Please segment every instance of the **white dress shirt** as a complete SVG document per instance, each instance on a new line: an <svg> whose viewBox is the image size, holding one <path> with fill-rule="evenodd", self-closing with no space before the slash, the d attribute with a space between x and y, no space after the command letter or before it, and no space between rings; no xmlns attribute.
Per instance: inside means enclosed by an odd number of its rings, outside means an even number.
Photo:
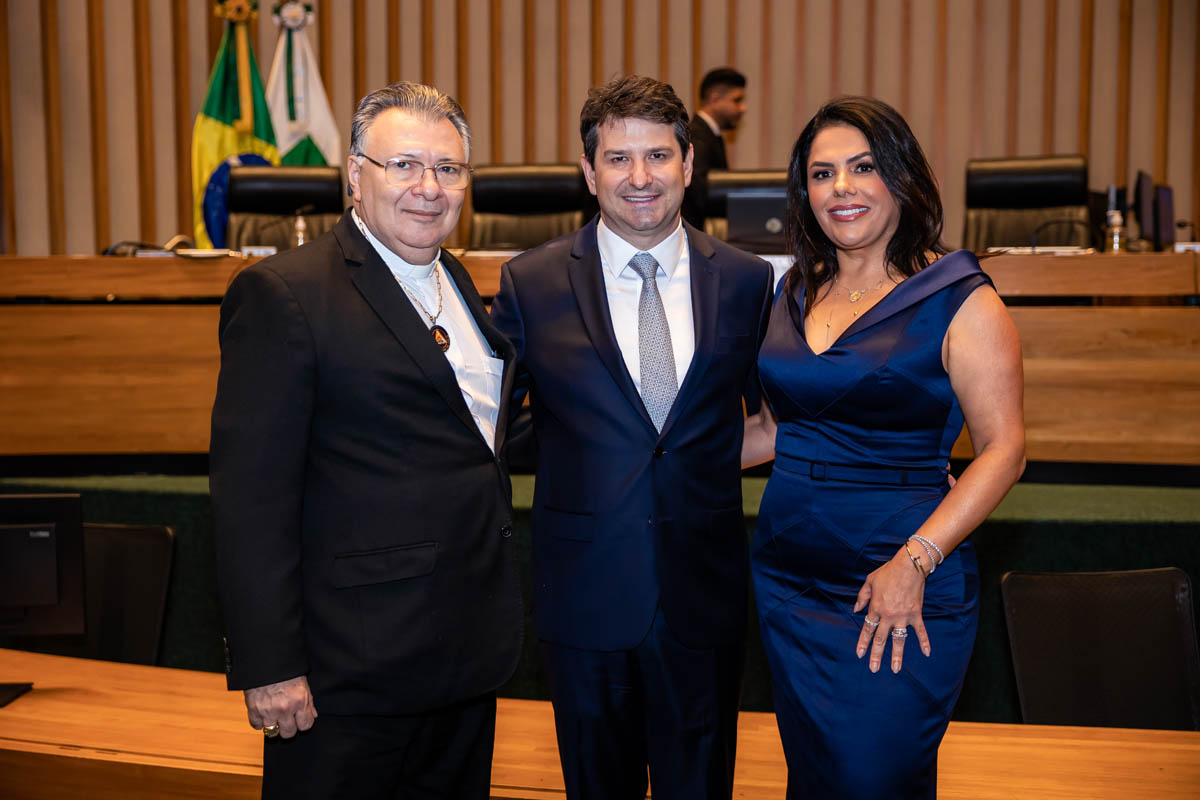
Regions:
<svg viewBox="0 0 1200 800"><path fill-rule="evenodd" d="M443 266L439 271L441 275L443 309L436 322L449 333L450 348L444 353L452 367L465 402L482 436L494 453L503 371L503 360L492 357L492 350L469 311L457 287ZM351 210L356 224L401 286L426 326L431 328L432 324L425 312L437 313L437 282L434 271L440 260L425 265L411 265L381 243L360 220L355 210Z"/></svg>
<svg viewBox="0 0 1200 800"><path fill-rule="evenodd" d="M641 251L614 233L600 220L597 231L598 245L608 303L617 343L629 372L640 393L641 387L638 309L643 279L629 266L629 262L638 252L649 252L659 264L656 281L666 314L671 339L678 384L681 388L694 354L695 340L690 282L690 253L682 223L665 239L649 251Z"/></svg>

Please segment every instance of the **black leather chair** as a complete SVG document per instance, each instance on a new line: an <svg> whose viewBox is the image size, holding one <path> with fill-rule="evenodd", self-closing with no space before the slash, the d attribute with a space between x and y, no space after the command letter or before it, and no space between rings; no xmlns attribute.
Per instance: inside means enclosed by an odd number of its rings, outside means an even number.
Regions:
<svg viewBox="0 0 1200 800"><path fill-rule="evenodd" d="M1200 730L1200 669L1191 584L1186 573L1176 568L1125 571L1065 573L1006 572L1000 582L1023 721L1033 724Z"/></svg>
<svg viewBox="0 0 1200 800"><path fill-rule="evenodd" d="M304 215L307 241L333 228L344 211L346 194L340 168L334 167L258 166L241 166L231 168L228 182L227 207L229 214L227 226L227 248L235 250L247 245L275 246L280 251L293 245L296 215Z"/></svg>
<svg viewBox="0 0 1200 800"><path fill-rule="evenodd" d="M767 188L786 189L787 181L787 170L712 170L708 176L708 196L706 206L705 231L711 235L724 240L728 238L727 217L727 203L730 192Z"/></svg>
<svg viewBox="0 0 1200 800"><path fill-rule="evenodd" d="M1072 246L1093 246L1088 207L1087 159L1079 155L1047 156L968 160L966 168L966 210L962 247L977 252L985 252L989 247Z"/></svg>
<svg viewBox="0 0 1200 800"><path fill-rule="evenodd" d="M534 164L530 165L482 165L475 168L472 180L472 214L470 223L469 250L522 250L531 248L578 228L598 211L598 205L586 185L581 167L577 164Z"/></svg>

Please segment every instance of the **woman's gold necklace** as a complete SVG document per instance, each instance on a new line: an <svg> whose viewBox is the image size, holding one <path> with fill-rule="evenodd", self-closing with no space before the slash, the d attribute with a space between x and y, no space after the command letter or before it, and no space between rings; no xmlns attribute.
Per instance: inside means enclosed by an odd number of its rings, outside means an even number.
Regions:
<svg viewBox="0 0 1200 800"><path fill-rule="evenodd" d="M842 289L847 295L849 303L853 304L858 302L867 292L880 289L885 281L881 278L875 286L852 290ZM826 345L829 346L831 339L831 327L833 312L833 303L829 302L830 307L829 314L826 325ZM857 318L861 312L852 308L852 314L853 318ZM839 287L835 277L831 282L835 290ZM832 291L830 296L829 300L832 300Z"/></svg>

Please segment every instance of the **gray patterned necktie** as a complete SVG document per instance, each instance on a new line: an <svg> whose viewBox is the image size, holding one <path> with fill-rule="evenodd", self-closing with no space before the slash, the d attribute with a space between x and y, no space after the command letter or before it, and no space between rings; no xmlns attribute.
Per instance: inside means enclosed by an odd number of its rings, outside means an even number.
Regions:
<svg viewBox="0 0 1200 800"><path fill-rule="evenodd" d="M678 383L669 326L664 306L656 282L656 275L659 265L653 256L645 252L639 252L631 260L628 265L643 279L638 310L639 336L640 392L645 406L657 430L661 431L678 391Z"/></svg>

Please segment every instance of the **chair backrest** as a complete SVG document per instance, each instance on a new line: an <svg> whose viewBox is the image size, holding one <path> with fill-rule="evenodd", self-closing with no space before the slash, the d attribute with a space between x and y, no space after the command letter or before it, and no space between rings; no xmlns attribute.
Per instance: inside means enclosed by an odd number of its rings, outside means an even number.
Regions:
<svg viewBox="0 0 1200 800"><path fill-rule="evenodd" d="M345 189L340 169L335 167L261 166L237 166L230 170L226 205L229 213L227 228L227 248L237 249L245 245L269 245L281 250L291 247L297 211L304 214L308 240L331 229L341 217L345 204Z"/></svg>
<svg viewBox="0 0 1200 800"><path fill-rule="evenodd" d="M563 164L499 165L482 165L474 169L472 181L472 214L470 224L469 248L473 250L521 250L530 248L577 229L599 209L587 187L579 164Z"/></svg>
<svg viewBox="0 0 1200 800"><path fill-rule="evenodd" d="M724 240L727 236L728 196L730 192L769 188L787 188L787 170L713 170L708 173L708 195L706 203L706 215L705 230L711 235Z"/></svg>
<svg viewBox="0 0 1200 800"><path fill-rule="evenodd" d="M968 160L966 168L966 215L964 225L963 248L982 253L989 247L1047 245L1090 246L1092 241L1088 210L1087 161L1081 154Z"/></svg>
<svg viewBox="0 0 1200 800"><path fill-rule="evenodd" d="M1001 589L1023 720L1032 724L1200 730L1200 669L1191 584L1186 573L1176 568L1125 571L1064 573L1008 572L1001 578Z"/></svg>

